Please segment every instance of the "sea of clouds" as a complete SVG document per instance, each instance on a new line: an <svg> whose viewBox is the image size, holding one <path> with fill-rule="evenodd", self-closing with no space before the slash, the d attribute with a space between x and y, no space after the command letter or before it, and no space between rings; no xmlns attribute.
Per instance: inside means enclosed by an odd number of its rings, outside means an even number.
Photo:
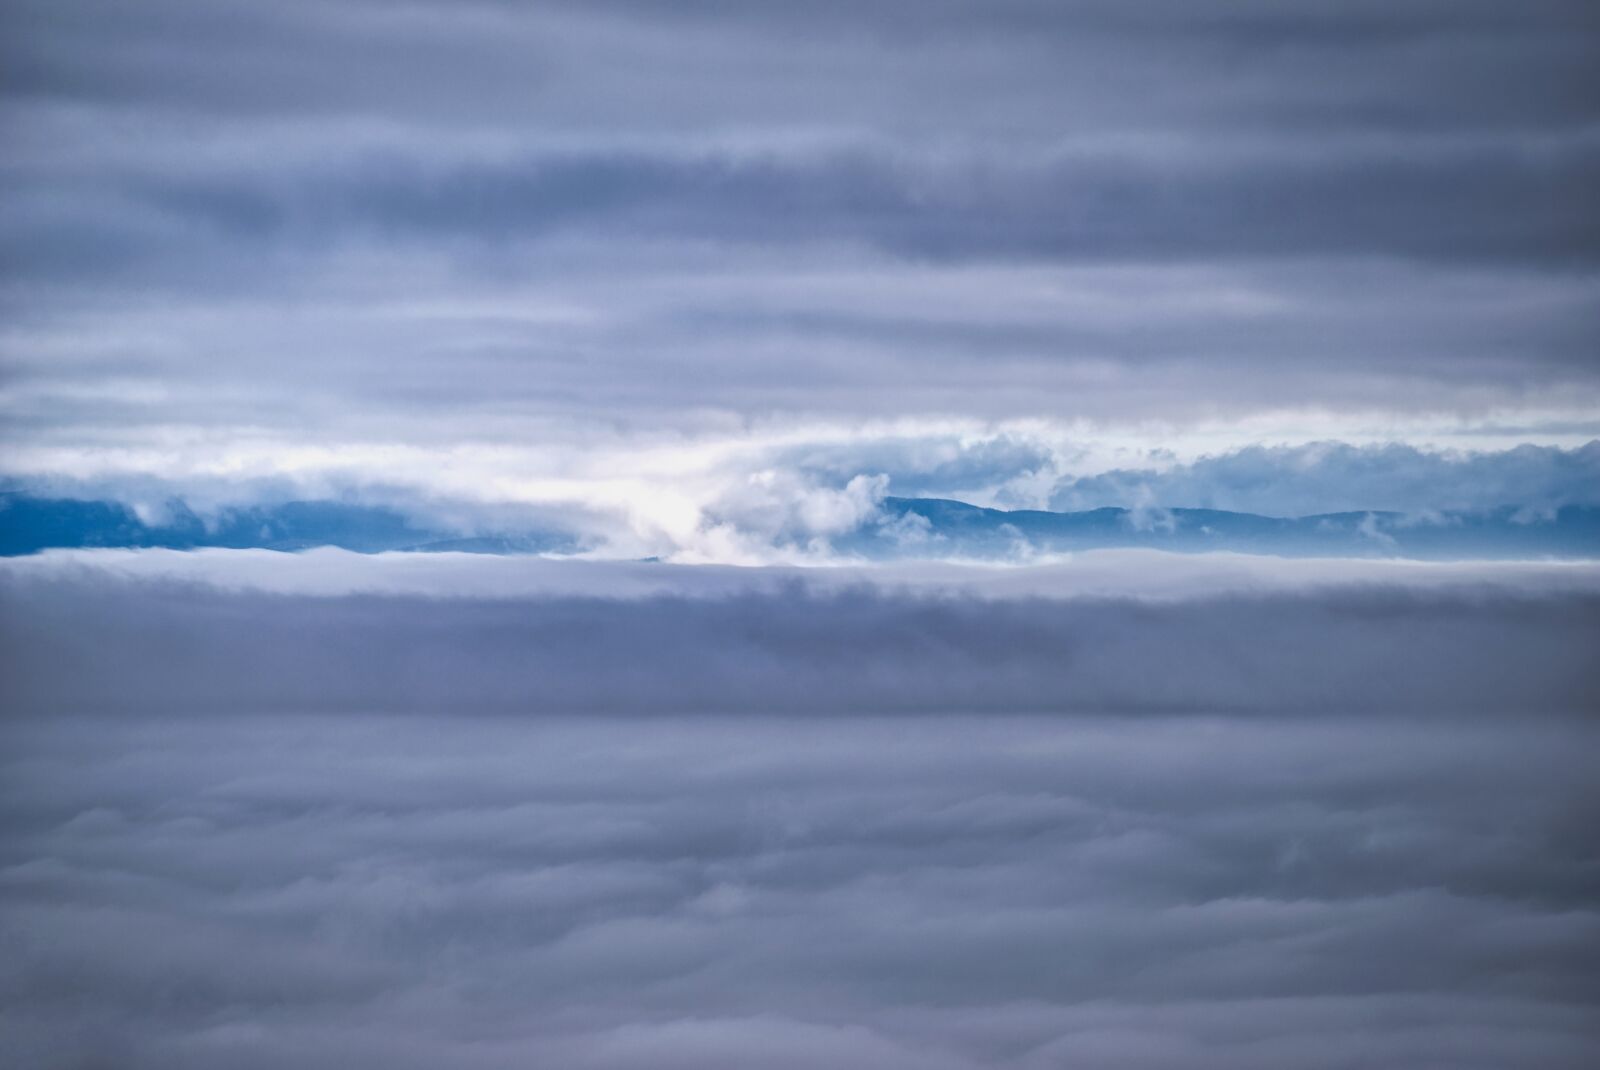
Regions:
<svg viewBox="0 0 1600 1070"><path fill-rule="evenodd" d="M12 559L0 566L7 660L0 725L0 1014L10 1066L468 1066L1278 1067L1588 1065L1600 1039L1595 816L1600 572L1585 563L1465 565L1100 553L1037 568L748 569L469 556L90 551Z"/></svg>

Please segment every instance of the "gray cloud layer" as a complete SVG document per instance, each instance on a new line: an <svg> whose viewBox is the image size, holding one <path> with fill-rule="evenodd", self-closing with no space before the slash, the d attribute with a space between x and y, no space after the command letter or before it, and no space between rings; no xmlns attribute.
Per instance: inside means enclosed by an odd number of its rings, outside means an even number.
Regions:
<svg viewBox="0 0 1600 1070"><path fill-rule="evenodd" d="M707 599L664 596L622 600L578 596L484 601L371 595L325 598L221 593L156 581L117 584L9 577L1 635L12 667L2 688L12 710L193 711L494 709L506 713L776 711L813 713L967 711L1224 711L1269 714L1401 710L1417 713L1586 710L1600 698L1600 671L1588 655L1600 641L1600 601L1589 591L1523 593L1505 587L1424 589L1355 587L1308 593L1226 594L1164 604L1125 599L1005 600L888 593L869 587L815 594L800 586Z"/></svg>
<svg viewBox="0 0 1600 1070"><path fill-rule="evenodd" d="M1595 916L1593 725L1512 718L1433 731L1405 717L1297 723L1146 719L734 720L246 717L201 719L121 715L5 723L2 1020L11 1066L340 1066L863 1067L1583 1067L1593 1060L1600 928Z"/></svg>
<svg viewBox="0 0 1600 1070"><path fill-rule="evenodd" d="M692 422L702 410L1129 417L1238 413L1288 405L1465 411L1593 403L1595 341L1598 26L1588 3L1300 5L1075 3L788 5L227 3L68 1L6 5L2 234L10 254L0 288L16 417L31 435L126 440L177 423L367 436L405 417L409 435L522 434L530 417Z"/></svg>
<svg viewBox="0 0 1600 1070"><path fill-rule="evenodd" d="M83 554L14 561L4 568L0 740L0 1062L27 1067L511 1066L632 1067L1227 1067L1586 1067L1596 1050L1595 748L1600 607L1590 566L1433 567L1351 562L1157 561L1129 554L1031 574L940 568L836 574L534 562L274 557L265 571L253 555ZM426 597L420 590L468 591L461 568L485 580L494 597Z"/></svg>

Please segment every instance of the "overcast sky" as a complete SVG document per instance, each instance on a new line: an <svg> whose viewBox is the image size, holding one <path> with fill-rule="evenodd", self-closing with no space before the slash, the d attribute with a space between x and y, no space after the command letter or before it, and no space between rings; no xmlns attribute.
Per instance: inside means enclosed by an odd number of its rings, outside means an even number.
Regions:
<svg viewBox="0 0 1600 1070"><path fill-rule="evenodd" d="M775 1070L1587 1070L1600 1064L1600 545L1600 4L1585 0L0 0L0 529L21 555L0 560L0 1070L426 1069ZM948 560L971 510L908 496L1010 509L1129 510L1050 522L1058 531L1177 532L1180 507L1311 518L1297 524L1182 514L1194 555L1098 547L1046 555L998 514L971 523L1005 563ZM1391 554L1422 544L1568 554L1563 560L1280 559L1269 550ZM577 554L275 552L311 530L349 546L446 545L578 547Z"/></svg>
<svg viewBox="0 0 1600 1070"><path fill-rule="evenodd" d="M1083 503L1083 478L1260 446L1403 444L1424 450L1578 447L1600 435L1600 204L1600 16L1585 1L1336 3L1176 2L584 3L5 0L0 106L5 472L71 493L217 500L379 494L495 505L607 514L588 527L646 549L731 558L696 536L727 495L800 495L863 475L1001 505ZM1369 502L1344 485L1244 505L1270 512L1394 506L1380 470ZM775 445L832 450L827 478L799 472ZM1001 463L953 486L925 468ZM1592 469L1556 497L1593 498Z"/></svg>

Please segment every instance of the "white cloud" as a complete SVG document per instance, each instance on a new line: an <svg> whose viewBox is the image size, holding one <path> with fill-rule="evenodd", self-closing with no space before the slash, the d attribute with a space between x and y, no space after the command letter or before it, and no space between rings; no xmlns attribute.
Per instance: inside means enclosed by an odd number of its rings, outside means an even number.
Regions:
<svg viewBox="0 0 1600 1070"><path fill-rule="evenodd" d="M8 453L4 463L14 483L42 494L115 498L154 516L169 498L179 498L204 517L229 506L301 499L351 500L392 507L432 527L469 534L549 531L572 535L593 555L752 563L827 557L836 538L873 522L885 495L951 496L972 502L1072 510L1112 505L1130 507L1136 531L1169 528L1172 507L1204 506L1281 515L1399 508L1415 517L1450 509L1480 510L1506 505L1546 511L1568 503L1592 503L1600 478L1600 446L1531 445L1486 425L1460 424L1452 433L1476 442L1502 436L1511 447L1478 451L1400 442L1363 443L1359 424L1344 425L1352 441L1313 440L1218 451L1220 429L1094 428L1077 424L906 418L855 425L785 418L753 423L734 430L650 434L548 425L541 444L496 441L299 443L267 436L179 434L138 448L30 447Z"/></svg>

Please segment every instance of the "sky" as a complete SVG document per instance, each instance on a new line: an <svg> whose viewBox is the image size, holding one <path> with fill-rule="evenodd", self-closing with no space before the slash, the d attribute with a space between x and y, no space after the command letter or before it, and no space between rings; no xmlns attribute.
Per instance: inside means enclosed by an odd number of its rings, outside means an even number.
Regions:
<svg viewBox="0 0 1600 1070"><path fill-rule="evenodd" d="M1589 3L1370 2L1283 6L1264 2L728 3L116 2L9 0L4 6L0 236L5 481L35 494L116 499L154 511L175 497L201 510L301 499L378 501L463 532L560 528L603 556L751 562L810 554L875 507L865 489L1015 508L1211 505L1282 516L1337 511L1599 504L1597 382L1600 144L1600 23ZM1229 476L1247 466L1275 468L1252 493Z"/></svg>
<svg viewBox="0 0 1600 1070"><path fill-rule="evenodd" d="M1576 1069L1600 1065L1600 728L1600 7L1587 0L539 0L0 0L0 1070L352 1067L1031 1070Z"/></svg>

